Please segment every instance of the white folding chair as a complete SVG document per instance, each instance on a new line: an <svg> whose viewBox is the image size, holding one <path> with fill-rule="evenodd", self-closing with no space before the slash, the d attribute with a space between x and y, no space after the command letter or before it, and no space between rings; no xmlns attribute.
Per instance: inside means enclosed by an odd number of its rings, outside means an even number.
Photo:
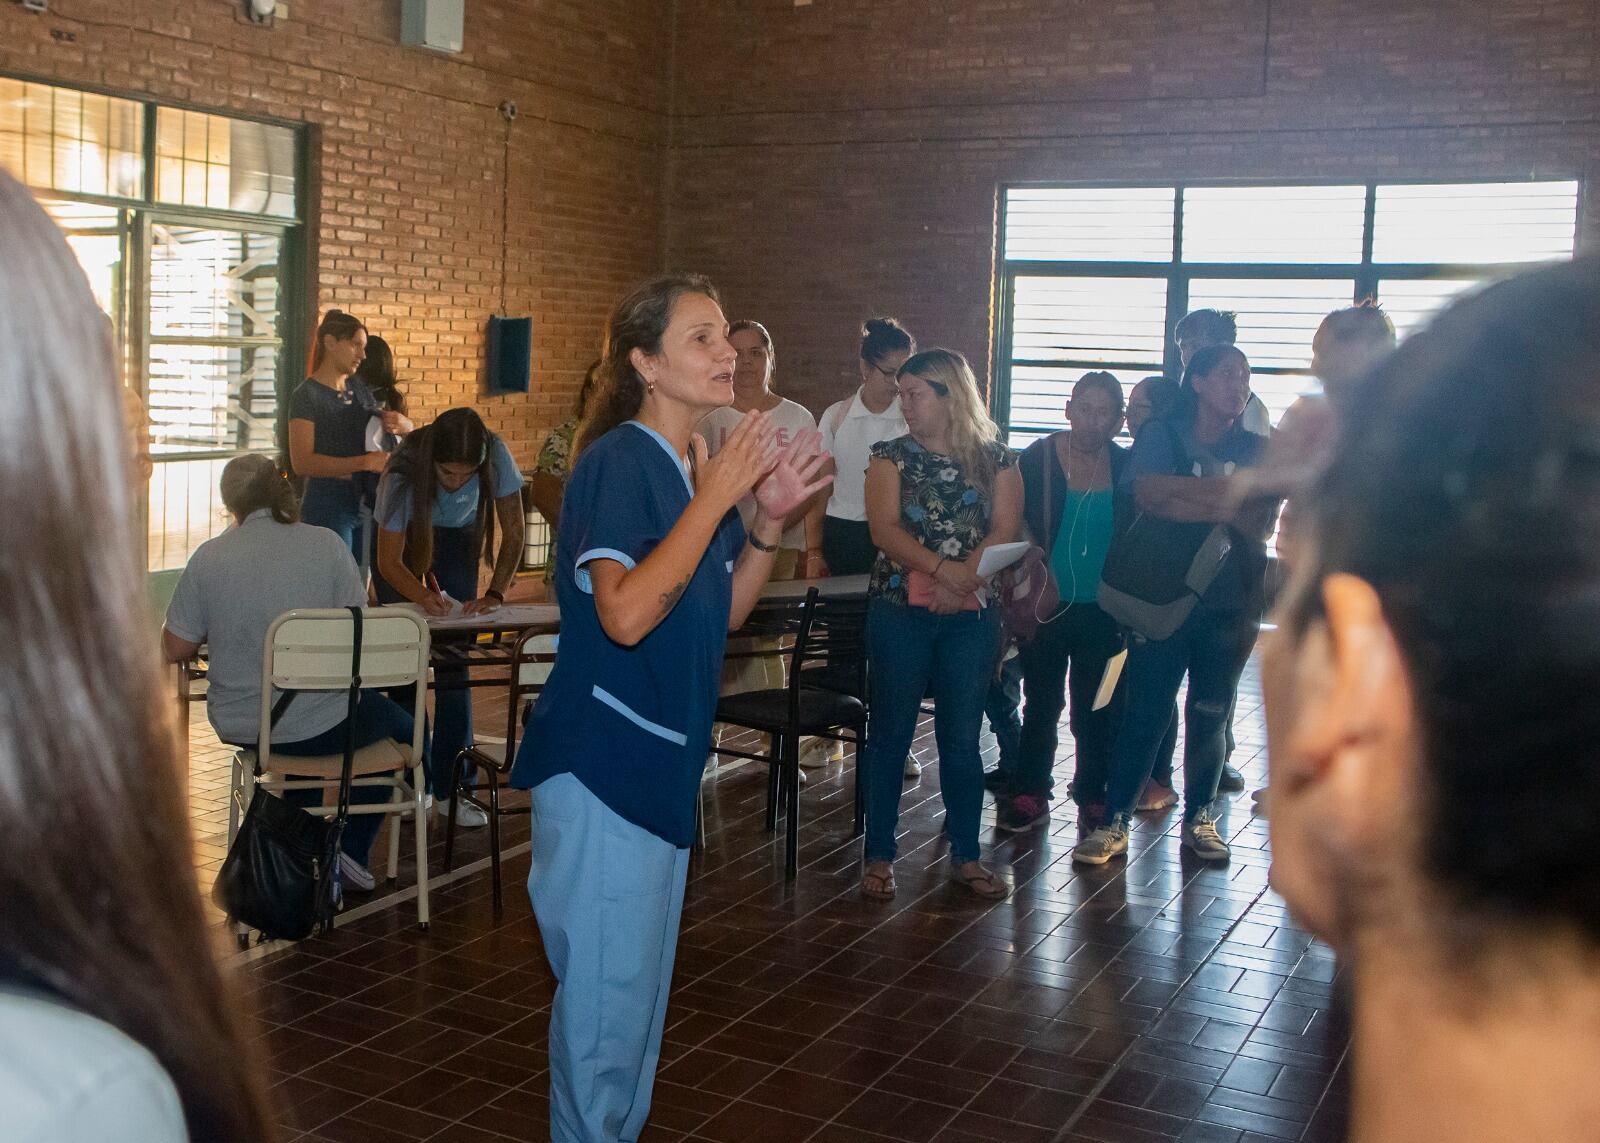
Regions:
<svg viewBox="0 0 1600 1143"><path fill-rule="evenodd" d="M363 688L413 688L413 734L408 744L386 739L355 751L352 787L389 786L392 791L390 802L349 806L350 814L391 814L397 818L389 842L388 880L395 881L398 872L400 841L399 820L409 813L414 818L418 888L417 905L419 926L426 931L429 920L424 753L425 703L430 643L428 628L422 616L403 608L364 608L360 677ZM268 630L263 650L259 751L241 747L233 757L228 837L231 845L254 782L276 791L291 789L338 789L344 754L304 757L272 754L270 737L273 689L346 693L351 685L352 623L348 609L293 609L276 618ZM308 809L309 813L333 817L337 807L326 805Z"/></svg>

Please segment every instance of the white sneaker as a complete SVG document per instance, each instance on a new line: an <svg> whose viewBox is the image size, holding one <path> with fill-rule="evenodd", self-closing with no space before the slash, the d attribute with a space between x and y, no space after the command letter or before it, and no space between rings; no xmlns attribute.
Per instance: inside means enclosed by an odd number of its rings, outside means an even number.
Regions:
<svg viewBox="0 0 1600 1143"><path fill-rule="evenodd" d="M1183 827L1181 845L1191 851L1199 859L1211 862L1227 862L1230 856L1229 846L1221 839L1214 822L1208 813L1202 813Z"/></svg>
<svg viewBox="0 0 1600 1143"><path fill-rule="evenodd" d="M811 738L806 740L799 758L799 765L804 769L824 768L835 762L843 763L844 757L843 743L823 738Z"/></svg>
<svg viewBox="0 0 1600 1143"><path fill-rule="evenodd" d="M374 891L376 882L374 876L366 867L341 850L339 864L340 880L343 888L349 891L365 893Z"/></svg>
<svg viewBox="0 0 1600 1143"><path fill-rule="evenodd" d="M462 798L458 798L456 804L456 824L458 828L474 829L488 826L487 812ZM448 824L450 804L447 799L436 802L434 808L434 816L443 824Z"/></svg>
<svg viewBox="0 0 1600 1143"><path fill-rule="evenodd" d="M1113 857L1127 852L1129 843L1129 831L1127 825L1120 821L1114 820L1105 826L1093 831L1072 849L1071 858L1074 863L1089 865L1104 865Z"/></svg>
<svg viewBox="0 0 1600 1143"><path fill-rule="evenodd" d="M922 767L920 763L913 754L908 753L905 764L904 771L904 777L908 779L920 777L922 773Z"/></svg>

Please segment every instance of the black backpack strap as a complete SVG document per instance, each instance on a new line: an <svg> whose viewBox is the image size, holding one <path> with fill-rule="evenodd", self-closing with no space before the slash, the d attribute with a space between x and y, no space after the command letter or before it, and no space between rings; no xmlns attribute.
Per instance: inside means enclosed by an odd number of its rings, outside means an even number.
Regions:
<svg viewBox="0 0 1600 1143"><path fill-rule="evenodd" d="M361 666L364 612L359 605L346 608L351 614L353 624L351 678L349 689L346 725L347 731L335 821L342 828L348 817L353 775L353 760L356 749L356 715L362 683L360 672Z"/></svg>

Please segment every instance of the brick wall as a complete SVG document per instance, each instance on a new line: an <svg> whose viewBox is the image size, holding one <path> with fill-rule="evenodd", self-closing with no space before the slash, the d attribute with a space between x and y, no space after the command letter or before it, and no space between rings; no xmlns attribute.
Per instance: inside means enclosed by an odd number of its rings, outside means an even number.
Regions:
<svg viewBox="0 0 1600 1143"><path fill-rule="evenodd" d="M43 17L0 2L0 71L312 125L313 194L306 238L314 272L304 304L308 317L334 304L351 311L392 342L415 405L425 418L452 404L475 401L523 461L572 402L584 367L597 351L605 313L626 284L660 266L671 8L657 0L543 0L467 5L466 52L452 57L399 46L400 0L291 0L288 17L267 30L245 21L242 0L54 0ZM520 105L511 143L509 313L536 315L535 368L531 395L487 398L482 391L484 321L499 306L501 276L501 173L504 124L495 107L508 98Z"/></svg>
<svg viewBox="0 0 1600 1143"><path fill-rule="evenodd" d="M723 288L730 314L763 319L775 334L779 387L817 410L856 384L856 324L874 311L900 315L924 342L959 347L981 368L990 362L996 192L1002 184L1026 181L1578 176L1600 175L1600 7L1587 0L1183 0L812 0L679 0L668 247L672 264L705 270ZM1583 240L1600 241L1600 186L1589 185Z"/></svg>
<svg viewBox="0 0 1600 1143"><path fill-rule="evenodd" d="M246 23L239 0L53 0L45 17L0 2L0 70L315 125L311 311L339 303L392 339L423 414L472 399L523 457L570 403L609 306L627 283L665 263L707 271L723 287L730 313L764 319L777 338L779 387L818 409L854 384L857 322L875 311L900 315L926 343L948 343L989 364L997 188L1022 181L1591 175L1600 152L1600 8L1587 0L870 0L471 0L464 54L449 57L398 47L399 0L292 0L289 18L267 31ZM482 327L499 298L501 122L494 109L505 98L520 104L511 155L509 311L537 315L534 392L527 397L482 397ZM1600 210L1585 210L1585 240L1600 238Z"/></svg>

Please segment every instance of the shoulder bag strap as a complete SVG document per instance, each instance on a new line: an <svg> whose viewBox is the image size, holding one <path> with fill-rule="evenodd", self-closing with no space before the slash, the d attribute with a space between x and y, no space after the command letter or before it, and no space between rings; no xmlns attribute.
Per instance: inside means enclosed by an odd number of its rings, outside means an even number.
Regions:
<svg viewBox="0 0 1600 1143"><path fill-rule="evenodd" d="M276 726L289 705L298 692L294 690L283 690L271 710L269 724L269 734ZM258 778L261 774L260 751L260 743L258 740L255 749L254 773Z"/></svg>
<svg viewBox="0 0 1600 1143"><path fill-rule="evenodd" d="M346 725L347 731L335 821L342 827L348 818L353 773L356 733L356 715L362 683L360 676L364 617L363 610L360 606L351 606L346 609L351 613L353 624L351 679L349 688Z"/></svg>

